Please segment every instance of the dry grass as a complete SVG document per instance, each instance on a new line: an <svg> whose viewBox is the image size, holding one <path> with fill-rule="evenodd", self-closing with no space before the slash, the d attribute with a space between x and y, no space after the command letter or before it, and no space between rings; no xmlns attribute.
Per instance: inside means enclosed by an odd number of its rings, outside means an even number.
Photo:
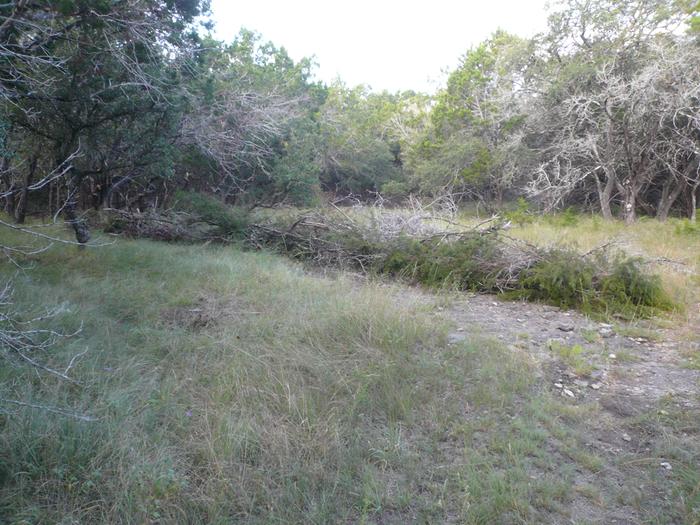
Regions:
<svg viewBox="0 0 700 525"><path fill-rule="evenodd" d="M560 523L599 513L631 501L612 482L596 493L580 483L601 471L604 459L588 447L587 422L597 416L595 407L566 405L552 397L533 360L486 339L447 345L447 324L438 308L444 298L432 300L386 283L360 283L341 274L333 278L310 276L297 265L266 253L245 253L230 247L175 246L151 241L121 241L93 251L61 246L33 258L27 272L5 265L0 268L2 277L14 276L18 304L30 313L60 304L64 313L53 321L68 330L85 323L81 336L56 347L46 358L60 362L86 347L89 352L73 372L86 386L75 388L16 367L0 369L0 395L68 407L100 418L89 424L34 410L4 409L0 416L0 520L4 523L489 523ZM665 485L659 485L659 497L638 502L640 513L654 505L656 514L678 523L696 516L693 476L668 485L668 490L684 490L682 502L669 498ZM687 463L695 457L687 446Z"/></svg>

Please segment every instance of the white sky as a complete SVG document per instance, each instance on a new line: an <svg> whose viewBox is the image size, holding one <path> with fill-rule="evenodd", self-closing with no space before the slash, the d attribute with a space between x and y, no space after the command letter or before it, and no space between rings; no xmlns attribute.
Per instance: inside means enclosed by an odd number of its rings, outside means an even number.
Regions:
<svg viewBox="0 0 700 525"><path fill-rule="evenodd" d="M316 0L250 0L243 2L231 0L211 0L217 37L230 42L242 27L262 33L263 40L285 47L294 60L314 56L319 65L316 74L319 79L329 82L339 76L349 85L367 84L377 91L385 89L392 91L411 89L418 91L433 92L445 81L444 69L454 69L459 59L469 48L485 39L498 28L523 36L532 36L546 27L545 0L502 0L466 1L431 0L420 2L389 0L320 1Z"/></svg>

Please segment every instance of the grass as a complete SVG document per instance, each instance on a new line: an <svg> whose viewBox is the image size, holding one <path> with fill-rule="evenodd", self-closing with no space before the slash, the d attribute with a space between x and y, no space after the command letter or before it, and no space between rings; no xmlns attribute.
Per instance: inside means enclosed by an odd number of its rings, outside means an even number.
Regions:
<svg viewBox="0 0 700 525"><path fill-rule="evenodd" d="M85 386L69 386L23 368L4 366L0 369L0 397L70 408L100 418L89 424L35 410L8 410L0 413L0 522L7 523L481 523L557 523L573 521L616 505L617 484L600 477L607 460L589 446L589 421L599 417L595 407L554 399L532 359L490 340L473 339L453 346L447 343L448 325L439 312L445 298L427 302L384 282L361 284L347 277L323 278L306 274L300 266L268 253L244 253L233 247L189 246L123 240L98 249L56 248L33 257L31 270L21 271L10 265L0 266L0 276L14 278L17 304L30 315L61 305L61 314L51 324L69 332L83 324L81 335L61 341L45 359L57 366L77 353L89 349L74 371ZM650 498L639 505L657 505L671 521L683 522L695 515L694 473L678 468L677 500ZM694 457L688 447L684 462Z"/></svg>
<svg viewBox="0 0 700 525"><path fill-rule="evenodd" d="M695 303L700 289L700 282L697 277L700 272L700 235L685 230L679 227L685 221L671 220L664 222L648 219L642 219L630 226L618 221L604 221L600 217L585 215L578 218L573 225L567 226L556 220L547 217L539 218L532 223L514 227L511 233L516 237L541 246L571 246L583 253L615 240L620 248L632 256L640 256L653 260L662 261L650 265L650 269L660 274L667 290L678 302L689 305Z"/></svg>
<svg viewBox="0 0 700 525"><path fill-rule="evenodd" d="M559 341L551 340L548 344L549 350L556 354L560 359L564 363L578 376L585 377L590 375L595 369L595 367L586 356L588 352L583 346L579 345L568 346Z"/></svg>

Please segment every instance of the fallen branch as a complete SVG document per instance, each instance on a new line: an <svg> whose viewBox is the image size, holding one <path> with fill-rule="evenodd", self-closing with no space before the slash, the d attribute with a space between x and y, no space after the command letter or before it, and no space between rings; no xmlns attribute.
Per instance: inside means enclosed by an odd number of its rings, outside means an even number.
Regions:
<svg viewBox="0 0 700 525"><path fill-rule="evenodd" d="M42 410L45 411L63 416L86 422L94 422L99 420L99 418L83 414L72 412L61 408L44 405L40 405L16 400L0 398L0 402L5 403L13 404L18 406Z"/></svg>

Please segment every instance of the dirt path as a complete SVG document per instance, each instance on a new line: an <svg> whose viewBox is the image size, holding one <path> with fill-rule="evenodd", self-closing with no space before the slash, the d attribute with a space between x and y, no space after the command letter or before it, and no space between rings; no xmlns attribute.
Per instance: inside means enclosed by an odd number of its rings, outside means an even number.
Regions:
<svg viewBox="0 0 700 525"><path fill-rule="evenodd" d="M700 328L697 315L691 316L694 321L669 329L636 325L597 323L578 313L538 304L500 301L492 296L472 295L458 298L440 312L454 322L455 327L449 336L451 345L476 336L496 338L515 352L526 352L538 362L540 378L547 389L567 403L591 406L590 418L580 429L586 450L604 460L602 469L594 472L577 469L568 523L600 523L633 524L666 522L664 506L679 499L670 476L676 462L664 453L668 443L682 443L689 438L696 447L697 417L700 412L700 370L691 368L688 356L700 351ZM601 497L595 502L580 493L587 487L595 487ZM648 503L630 504L634 499Z"/></svg>
<svg viewBox="0 0 700 525"><path fill-rule="evenodd" d="M636 325L597 323L577 312L565 311L550 306L523 302L506 302L487 295L470 295L456 301L444 312L456 323L456 328L449 336L451 341L455 342L476 334L497 339L514 350L528 352L543 363L543 371L551 381L553 387L562 391L562 395L577 398L605 399L609 396L626 397L636 405L650 406L665 398L671 398L680 406L698 406L700 390L700 371L688 367L688 360L684 356L700 349L700 327L691 325L670 329L655 328L651 325Z"/></svg>

